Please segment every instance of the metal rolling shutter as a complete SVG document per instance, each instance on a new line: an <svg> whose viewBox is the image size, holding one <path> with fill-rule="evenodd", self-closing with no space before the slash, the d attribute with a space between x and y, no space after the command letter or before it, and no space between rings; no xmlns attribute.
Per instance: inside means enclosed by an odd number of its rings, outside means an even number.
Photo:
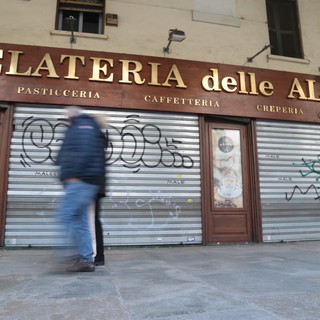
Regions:
<svg viewBox="0 0 320 320"><path fill-rule="evenodd" d="M257 142L259 161L259 167L262 213L263 241L268 242L308 240L320 240L320 235L320 191L318 178L320 178L320 128L317 124L271 121L257 121Z"/></svg>
<svg viewBox="0 0 320 320"><path fill-rule="evenodd" d="M106 132L111 142L108 154L107 195L102 201L101 219L103 223L105 245L136 245L202 243L200 187L200 168L198 118L194 115L148 112L124 111L106 109L88 110L88 113L105 115L109 126ZM60 139L66 127L62 119L63 108L56 106L18 104L15 109L14 129L11 145L7 213L5 240L6 246L54 246L64 243L53 215L59 203L61 188L57 178L57 170L52 161L61 143Z"/></svg>

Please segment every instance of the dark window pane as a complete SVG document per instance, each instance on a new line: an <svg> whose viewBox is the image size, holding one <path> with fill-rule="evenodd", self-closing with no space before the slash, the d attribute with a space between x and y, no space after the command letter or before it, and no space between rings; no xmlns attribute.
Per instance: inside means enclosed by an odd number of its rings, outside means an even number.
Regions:
<svg viewBox="0 0 320 320"><path fill-rule="evenodd" d="M99 26L99 20L100 14L98 13L83 12L83 28L82 32L93 33L100 33Z"/></svg>
<svg viewBox="0 0 320 320"><path fill-rule="evenodd" d="M273 9L273 7L269 5L268 7L267 5L267 9L268 23L268 27L273 29L274 27L275 29L275 17L274 19L275 15Z"/></svg>
<svg viewBox="0 0 320 320"><path fill-rule="evenodd" d="M279 50L277 39L277 35L276 32L270 31L269 36L270 37L271 51L272 54L276 54L280 51Z"/></svg>
<svg viewBox="0 0 320 320"><path fill-rule="evenodd" d="M300 53L298 49L298 47L295 40L294 35L290 34L285 34L283 35L282 36L282 55L292 57L300 57Z"/></svg>
<svg viewBox="0 0 320 320"><path fill-rule="evenodd" d="M296 22L292 14L290 6L279 6L279 10L278 15L279 13L279 18L280 30L286 31L290 30L294 30L294 23Z"/></svg>
<svg viewBox="0 0 320 320"><path fill-rule="evenodd" d="M62 30L71 31L71 30L76 31L80 30L79 29L79 12L75 11L63 11L62 14ZM67 18L73 17L77 20L72 21L72 20Z"/></svg>

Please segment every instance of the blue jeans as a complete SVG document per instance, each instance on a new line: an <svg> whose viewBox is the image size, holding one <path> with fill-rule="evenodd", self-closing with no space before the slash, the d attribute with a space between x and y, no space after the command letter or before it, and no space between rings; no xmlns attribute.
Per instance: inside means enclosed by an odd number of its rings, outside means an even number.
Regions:
<svg viewBox="0 0 320 320"><path fill-rule="evenodd" d="M93 251L91 237L88 220L88 206L93 203L97 195L99 189L98 185L91 184L81 181L65 181L64 188L65 193L57 213L57 218L61 224L63 233L67 240L67 247L76 249L78 255L80 260L86 262L93 262Z"/></svg>

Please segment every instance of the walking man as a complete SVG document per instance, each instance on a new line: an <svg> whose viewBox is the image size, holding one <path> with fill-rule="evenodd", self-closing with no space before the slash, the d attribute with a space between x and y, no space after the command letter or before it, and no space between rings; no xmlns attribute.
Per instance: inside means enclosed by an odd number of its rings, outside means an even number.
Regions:
<svg viewBox="0 0 320 320"><path fill-rule="evenodd" d="M97 123L91 116L82 113L81 108L73 106L66 108L70 125L65 134L62 145L57 158L57 163L60 167L60 179L64 188L64 194L57 215L63 229L64 234L68 240L68 247L74 250L77 256L76 262L71 266L67 268L67 271L74 272L86 272L95 270L91 234L88 221L88 213L89 207L95 200L99 192L100 186L104 184L105 174L105 154L106 140Z"/></svg>

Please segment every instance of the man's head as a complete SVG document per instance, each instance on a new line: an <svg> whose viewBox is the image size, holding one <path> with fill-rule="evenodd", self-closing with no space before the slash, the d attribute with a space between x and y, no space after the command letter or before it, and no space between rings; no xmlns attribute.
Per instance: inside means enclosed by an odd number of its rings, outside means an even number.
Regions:
<svg viewBox="0 0 320 320"><path fill-rule="evenodd" d="M72 118L73 117L80 116L83 112L82 108L81 108L77 106L69 106L65 108L66 110L66 115L68 119Z"/></svg>

